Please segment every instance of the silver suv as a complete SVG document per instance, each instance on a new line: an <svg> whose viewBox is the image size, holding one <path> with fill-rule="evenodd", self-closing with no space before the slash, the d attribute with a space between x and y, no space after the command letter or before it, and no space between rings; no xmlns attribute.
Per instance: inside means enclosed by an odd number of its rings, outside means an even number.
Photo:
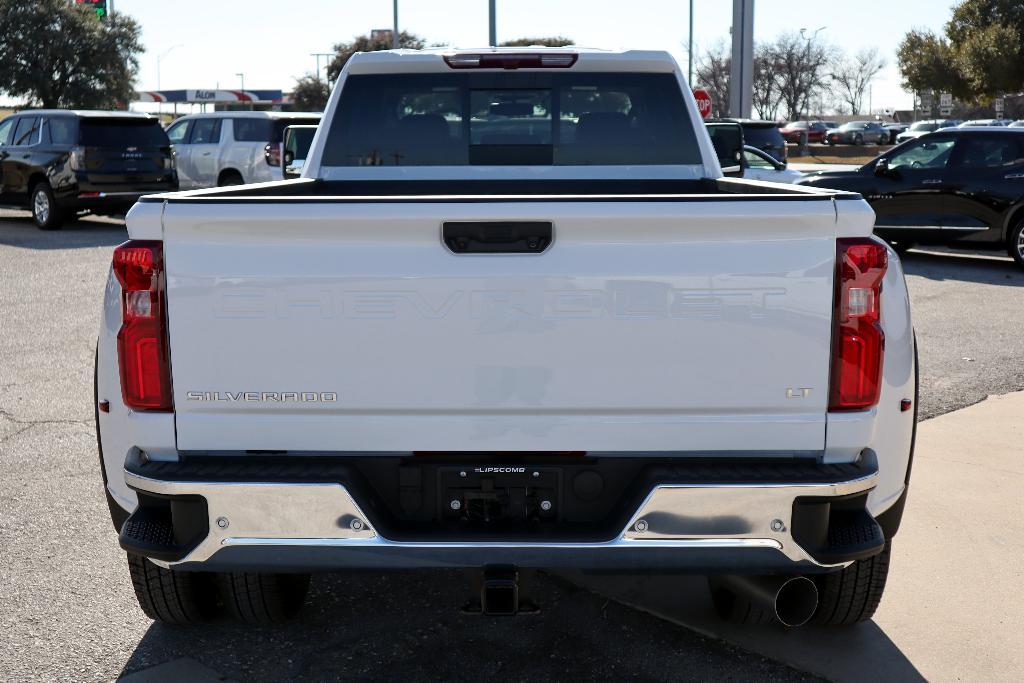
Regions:
<svg viewBox="0 0 1024 683"><path fill-rule="evenodd" d="M292 124L319 124L322 113L274 112L214 112L184 116L174 122L166 131L173 147L181 190L282 180L280 143L283 129Z"/></svg>

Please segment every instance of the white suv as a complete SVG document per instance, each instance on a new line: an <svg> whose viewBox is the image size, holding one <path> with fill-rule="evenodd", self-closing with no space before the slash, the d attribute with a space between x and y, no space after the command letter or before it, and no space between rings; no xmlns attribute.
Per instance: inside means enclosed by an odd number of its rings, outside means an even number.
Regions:
<svg viewBox="0 0 1024 683"><path fill-rule="evenodd" d="M173 123L167 131L176 158L180 189L191 189L282 180L280 146L283 129L289 125L304 124L318 124L322 114L291 112L229 112L225 111L184 116Z"/></svg>

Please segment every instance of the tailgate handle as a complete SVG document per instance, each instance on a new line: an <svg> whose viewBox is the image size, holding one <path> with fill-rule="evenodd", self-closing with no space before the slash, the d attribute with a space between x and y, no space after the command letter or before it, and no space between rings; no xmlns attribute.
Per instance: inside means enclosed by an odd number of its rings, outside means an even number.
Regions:
<svg viewBox="0 0 1024 683"><path fill-rule="evenodd" d="M544 252L551 243L553 231L552 223L544 221L453 221L442 223L442 236L445 244L454 254L510 254L514 253L537 254Z"/></svg>

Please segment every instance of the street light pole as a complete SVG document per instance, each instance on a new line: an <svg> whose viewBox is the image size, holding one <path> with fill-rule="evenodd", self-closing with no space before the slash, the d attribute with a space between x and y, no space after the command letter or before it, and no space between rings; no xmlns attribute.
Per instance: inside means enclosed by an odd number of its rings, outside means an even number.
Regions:
<svg viewBox="0 0 1024 683"><path fill-rule="evenodd" d="M334 56L335 53L310 53L310 55L315 57L317 66L316 69L316 78L320 80L320 58L323 57L328 58L327 65L328 67L330 63L330 58ZM324 78L325 82L328 79Z"/></svg>
<svg viewBox="0 0 1024 683"><path fill-rule="evenodd" d="M393 0L393 24L392 47L394 49L399 49L399 25L398 4L398 0Z"/></svg>
<svg viewBox="0 0 1024 683"><path fill-rule="evenodd" d="M175 44L157 56L156 60L157 70L157 92L161 91L161 60L165 57L173 50L178 47L182 46L182 44ZM158 102L158 114L162 113L162 103Z"/></svg>
<svg viewBox="0 0 1024 683"><path fill-rule="evenodd" d="M693 52L694 48L693 43L694 6L694 0L689 0L689 17L688 30L689 34L688 41L688 82L691 88L693 87Z"/></svg>
<svg viewBox="0 0 1024 683"><path fill-rule="evenodd" d="M489 0L489 46L493 47L497 47L496 30L496 0Z"/></svg>
<svg viewBox="0 0 1024 683"><path fill-rule="evenodd" d="M236 75L240 77L240 82L242 95L244 96L245 90L245 73L236 73ZM250 110L254 109L250 102Z"/></svg>
<svg viewBox="0 0 1024 683"><path fill-rule="evenodd" d="M806 40L806 58L809 59L810 55L810 48L813 41L821 31L825 30L828 26L823 26L815 29L810 39L805 35L809 30L805 28L801 28L799 33L802 39ZM806 119L808 115L807 109L809 105L808 97L805 94L804 101L805 107L804 118Z"/></svg>

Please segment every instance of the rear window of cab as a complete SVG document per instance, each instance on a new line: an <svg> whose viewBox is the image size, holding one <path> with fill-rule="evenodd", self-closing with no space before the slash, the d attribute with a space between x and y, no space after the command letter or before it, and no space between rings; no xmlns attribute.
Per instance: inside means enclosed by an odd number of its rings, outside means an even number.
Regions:
<svg viewBox="0 0 1024 683"><path fill-rule="evenodd" d="M538 165L542 166L702 164L701 154L676 78L673 74L629 73L616 74L531 72L463 73L350 75L344 83L338 110L331 125L323 157L323 166L415 166Z"/></svg>

